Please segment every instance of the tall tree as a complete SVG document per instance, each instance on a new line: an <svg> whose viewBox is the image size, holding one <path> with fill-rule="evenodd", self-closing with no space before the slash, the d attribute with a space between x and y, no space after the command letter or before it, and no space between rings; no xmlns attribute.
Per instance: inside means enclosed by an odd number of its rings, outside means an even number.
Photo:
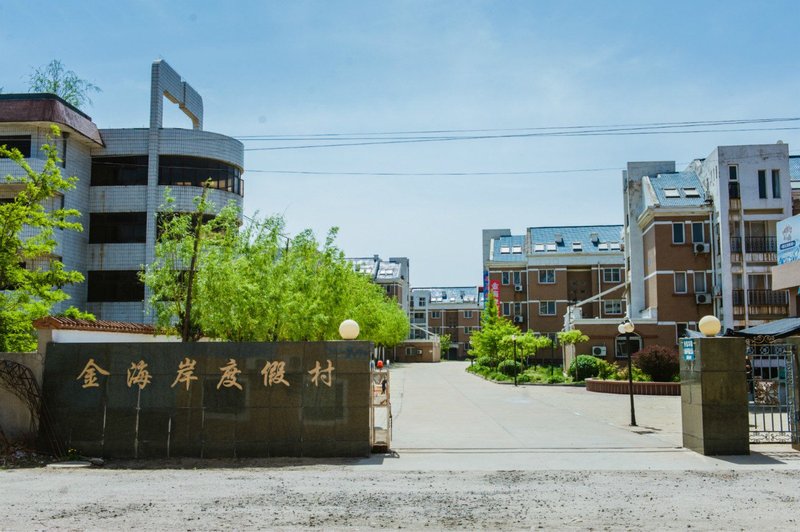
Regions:
<svg viewBox="0 0 800 532"><path fill-rule="evenodd" d="M82 225L76 220L81 214L76 210L63 208L57 200L64 192L74 188L77 181L76 177L65 178L61 174L57 148L51 139L60 135L60 130L54 125L51 129L50 143L43 145L44 163L41 171L34 170L17 149L9 149L4 145L0 146L0 158L9 158L21 168L22 176L5 176L5 181L16 194L11 201L0 202L0 351L25 351L35 349L32 321L47 314L54 304L70 298L62 289L66 285L84 281L80 272L67 271L60 260L54 253L57 243L54 237L54 229L82 231Z"/></svg>
<svg viewBox="0 0 800 532"><path fill-rule="evenodd" d="M44 93L50 93L55 94L76 107L81 108L87 103L92 104L89 94L93 92L101 92L100 88L86 80L79 77L74 71L66 69L60 60L55 59L43 67L35 68L30 77L29 92Z"/></svg>

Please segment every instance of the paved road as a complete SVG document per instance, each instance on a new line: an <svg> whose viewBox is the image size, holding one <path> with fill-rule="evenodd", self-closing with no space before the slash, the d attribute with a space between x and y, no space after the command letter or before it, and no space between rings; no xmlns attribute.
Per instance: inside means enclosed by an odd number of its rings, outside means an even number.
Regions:
<svg viewBox="0 0 800 532"><path fill-rule="evenodd" d="M709 458L681 448L680 397L635 396L637 427L630 427L630 404L628 395L597 394L578 387L499 385L465 372L466 362L445 362L440 364L411 364L392 367L391 387L394 420L393 445L401 460L384 460L382 466L406 469L417 466L435 469L570 469L593 470L688 469L725 469L739 466L800 468L800 453L793 452L789 446L757 446L750 457Z"/></svg>

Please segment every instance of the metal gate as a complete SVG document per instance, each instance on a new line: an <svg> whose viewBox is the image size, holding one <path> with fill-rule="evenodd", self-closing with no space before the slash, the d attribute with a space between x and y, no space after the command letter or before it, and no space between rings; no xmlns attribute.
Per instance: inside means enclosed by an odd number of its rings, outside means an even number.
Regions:
<svg viewBox="0 0 800 532"><path fill-rule="evenodd" d="M758 337L747 340L746 354L750 443L791 443L798 430L795 391L795 347L790 344L771 343L769 337Z"/></svg>
<svg viewBox="0 0 800 532"><path fill-rule="evenodd" d="M370 435L371 444L373 452L389 452L391 445L392 421L390 386L390 372L386 369L379 369L371 371Z"/></svg>

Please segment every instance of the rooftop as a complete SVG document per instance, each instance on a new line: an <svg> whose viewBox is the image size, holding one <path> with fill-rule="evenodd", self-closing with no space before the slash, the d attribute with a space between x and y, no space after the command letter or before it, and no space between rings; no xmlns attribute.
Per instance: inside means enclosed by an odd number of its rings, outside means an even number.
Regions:
<svg viewBox="0 0 800 532"><path fill-rule="evenodd" d="M29 94L0 94L0 123L48 122L67 127L100 146L104 145L102 138L97 127L89 116L56 95L47 93L33 93Z"/></svg>
<svg viewBox="0 0 800 532"><path fill-rule="evenodd" d="M619 225L597 225L593 226L574 226L534 227L528 228L532 248L529 254L534 255L542 253L597 253L620 252L622 248L622 233L623 227Z"/></svg>
<svg viewBox="0 0 800 532"><path fill-rule="evenodd" d="M692 171L685 171L673 173L659 174L654 178L649 180L660 206L667 207L701 206L705 204L706 196L702 185L696 173Z"/></svg>
<svg viewBox="0 0 800 532"><path fill-rule="evenodd" d="M104 320L98 320L94 321L82 319L49 316L36 320L34 323L35 328L40 329L76 330L93 331L134 333L155 335L156 331L153 326L139 323L123 322Z"/></svg>
<svg viewBox="0 0 800 532"><path fill-rule="evenodd" d="M430 292L430 302L431 306L438 304L471 303L479 304L480 292L477 286L467 286L463 287L438 287L412 288L412 295L422 292Z"/></svg>

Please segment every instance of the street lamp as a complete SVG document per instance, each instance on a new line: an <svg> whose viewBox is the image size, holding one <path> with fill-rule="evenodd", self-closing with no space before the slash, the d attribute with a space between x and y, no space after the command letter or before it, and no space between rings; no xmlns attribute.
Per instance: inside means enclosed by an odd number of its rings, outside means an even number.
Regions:
<svg viewBox="0 0 800 532"><path fill-rule="evenodd" d="M343 340L355 340L358 336L360 332L360 328L357 322L351 319L347 319L342 322L339 327L339 333Z"/></svg>
<svg viewBox="0 0 800 532"><path fill-rule="evenodd" d="M623 322L618 325L618 332L625 335L626 342L625 342L628 361L629 392L630 400L631 419L630 426L636 427L637 425L635 418L634 398L632 374L632 358L630 336L634 331L635 327L628 317Z"/></svg>
<svg viewBox="0 0 800 532"><path fill-rule="evenodd" d="M707 337L711 337L716 336L720 332L721 328L721 324L718 318L712 315L707 315L700 319L698 326L701 332Z"/></svg>
<svg viewBox="0 0 800 532"><path fill-rule="evenodd" d="M515 388L518 385L517 380L517 368L516 343L517 337L515 333L512 337L514 358L514 384Z"/></svg>

